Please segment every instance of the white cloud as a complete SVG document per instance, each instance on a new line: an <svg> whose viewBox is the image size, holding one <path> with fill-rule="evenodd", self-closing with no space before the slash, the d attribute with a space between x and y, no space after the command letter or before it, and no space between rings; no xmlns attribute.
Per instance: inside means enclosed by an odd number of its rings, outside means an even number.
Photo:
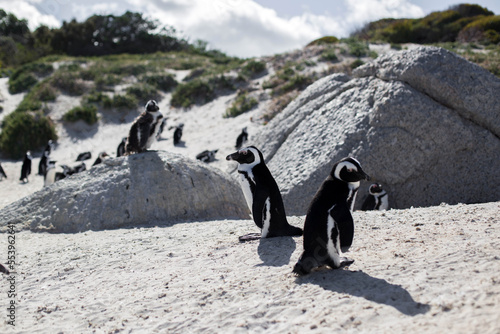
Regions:
<svg viewBox="0 0 500 334"><path fill-rule="evenodd" d="M13 13L20 18L27 18L32 31L42 23L54 27L60 26L63 20L67 21L74 17L80 22L94 14L103 15L122 15L126 10L143 13L145 17L156 19L162 24L172 26L191 40L200 39L208 41L210 46L232 55L243 57L249 57L274 54L302 47L314 39L327 35L334 35L338 37L346 37L356 29L371 21L387 17L420 17L425 14L420 7L413 5L407 0L342 0L346 11L337 12L333 15L326 12L321 15L314 14L308 10L300 15L289 17L282 17L274 10L263 6L251 0L169 0L89 0L78 2L67 0L21 0L11 1L0 0L0 8Z"/></svg>
<svg viewBox="0 0 500 334"><path fill-rule="evenodd" d="M60 21L53 15L49 12L41 12L42 7L38 8L30 2L26 1L14 1L0 1L0 8L1 8L8 13L12 13L19 19L24 19L28 20L28 24L29 28L33 31L41 25L46 25L50 27L56 27L60 26ZM45 8L50 9L50 4L47 4ZM33 3L38 3L38 1L33 1Z"/></svg>

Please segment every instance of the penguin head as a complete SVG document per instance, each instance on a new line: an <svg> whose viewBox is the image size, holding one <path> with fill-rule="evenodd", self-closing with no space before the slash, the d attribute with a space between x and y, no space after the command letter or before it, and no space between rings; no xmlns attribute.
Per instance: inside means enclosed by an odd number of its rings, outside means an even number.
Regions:
<svg viewBox="0 0 500 334"><path fill-rule="evenodd" d="M231 154L226 157L226 160L230 161L231 160L235 161L242 165L251 165L252 167L264 161L262 153L254 146L250 146L241 149L236 152Z"/></svg>
<svg viewBox="0 0 500 334"><path fill-rule="evenodd" d="M159 107L156 101L154 100L149 100L146 105L145 107L147 112L155 112L159 110Z"/></svg>
<svg viewBox="0 0 500 334"><path fill-rule="evenodd" d="M363 179L368 180L371 178L364 172L360 164L356 159L351 157L346 157L348 158L344 158L334 165L331 173L332 177L348 183L354 182L358 182Z"/></svg>
<svg viewBox="0 0 500 334"><path fill-rule="evenodd" d="M373 183L369 188L369 193L372 195L380 194L383 190L382 186L378 183Z"/></svg>

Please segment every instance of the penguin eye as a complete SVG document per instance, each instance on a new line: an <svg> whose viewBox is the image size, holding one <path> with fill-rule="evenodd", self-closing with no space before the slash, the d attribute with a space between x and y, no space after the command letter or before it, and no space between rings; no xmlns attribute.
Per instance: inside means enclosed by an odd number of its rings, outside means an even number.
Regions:
<svg viewBox="0 0 500 334"><path fill-rule="evenodd" d="M348 168L347 170L349 173L354 172L354 169L352 168Z"/></svg>
<svg viewBox="0 0 500 334"><path fill-rule="evenodd" d="M245 150L244 149L241 153L244 155L247 155L248 152Z"/></svg>

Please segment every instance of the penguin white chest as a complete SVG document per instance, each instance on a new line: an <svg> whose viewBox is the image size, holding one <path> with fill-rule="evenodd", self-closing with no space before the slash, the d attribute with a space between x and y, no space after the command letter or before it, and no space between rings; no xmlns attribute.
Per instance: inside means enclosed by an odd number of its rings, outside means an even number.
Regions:
<svg viewBox="0 0 500 334"><path fill-rule="evenodd" d="M330 211L336 206L334 206L328 211L327 226L327 251L330 258L334 263L336 267L340 266L340 241L338 233L334 239L333 235L333 229L337 229L336 223L332 217L331 218Z"/></svg>
<svg viewBox="0 0 500 334"><path fill-rule="evenodd" d="M252 185L253 186L255 186L255 183L253 173L250 171L242 171L239 175L239 181L245 198L250 211L252 211L253 201Z"/></svg>

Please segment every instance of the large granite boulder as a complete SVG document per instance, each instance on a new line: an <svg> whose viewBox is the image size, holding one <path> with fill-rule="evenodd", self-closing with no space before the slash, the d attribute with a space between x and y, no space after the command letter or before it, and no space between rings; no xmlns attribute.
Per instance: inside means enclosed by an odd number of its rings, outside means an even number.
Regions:
<svg viewBox="0 0 500 334"><path fill-rule="evenodd" d="M157 224L164 225L181 221L235 218L249 219L249 212L239 185L230 175L218 169L176 154L158 151L105 160L105 162L81 173L73 175L5 207L0 212L1 229L5 231L6 225L16 223L16 229L30 229L34 231L63 232L75 232Z"/></svg>
<svg viewBox="0 0 500 334"><path fill-rule="evenodd" d="M420 47L409 51L403 51L383 56L357 69L352 78L336 74L320 79L309 87L279 115L268 124L255 143L262 150L268 165L282 191L287 214L304 215L313 196L335 162L346 156L353 156L360 161L365 171L372 176L372 181L381 183L388 191L392 208L435 205L445 202L449 204L500 201L500 88L500 80L487 71L444 49L433 47ZM359 190L356 208L359 208L371 182L364 182Z"/></svg>

